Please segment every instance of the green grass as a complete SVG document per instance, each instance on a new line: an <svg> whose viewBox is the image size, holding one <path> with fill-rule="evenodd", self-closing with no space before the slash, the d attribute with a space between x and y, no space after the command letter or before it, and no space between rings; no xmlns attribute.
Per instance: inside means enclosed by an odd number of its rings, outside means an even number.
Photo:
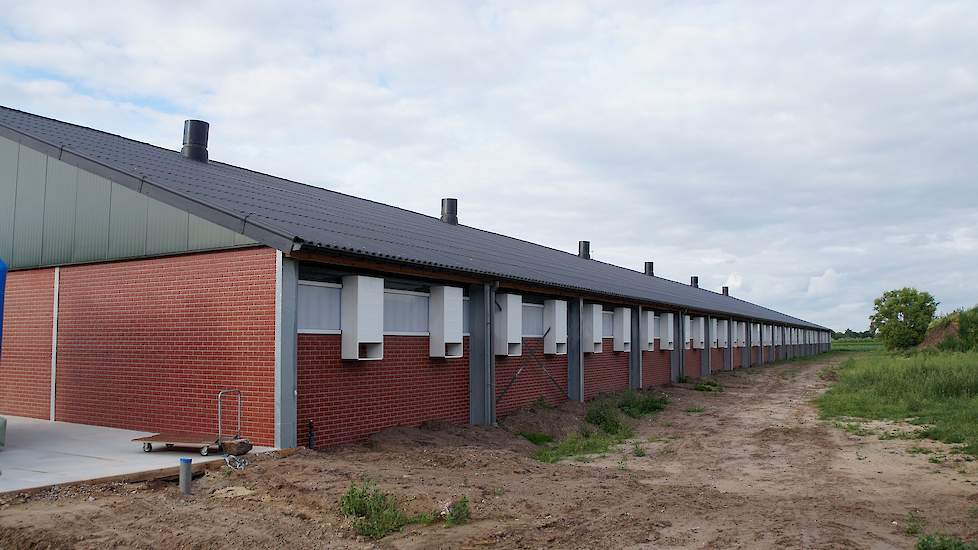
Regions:
<svg viewBox="0 0 978 550"><path fill-rule="evenodd" d="M632 452L634 457L645 457L647 454L645 448L638 442L633 443L633 448Z"/></svg>
<svg viewBox="0 0 978 550"><path fill-rule="evenodd" d="M548 463L554 463L566 458L580 458L586 455L605 454L634 435L634 429L622 413L632 418L640 418L661 410L669 403L667 397L629 390L617 396L605 396L590 403L585 415L585 421L596 429L586 429L580 434L576 434L554 443L547 443L532 456L537 460Z"/></svg>
<svg viewBox="0 0 978 550"><path fill-rule="evenodd" d="M913 536L921 534L926 523L926 519L917 513L912 511L907 514L907 515L904 521L904 530L905 534Z"/></svg>
<svg viewBox="0 0 978 550"><path fill-rule="evenodd" d="M693 389L697 391L712 392L723 392L724 390L723 386L718 382L714 380L704 380L696 384Z"/></svg>
<svg viewBox="0 0 978 550"><path fill-rule="evenodd" d="M836 370L837 382L817 400L824 418L846 417L887 420L908 420L913 423L925 426L919 436L954 444L960 444L964 452L978 456L978 353L949 353L927 352L904 356L884 353L871 353L851 358Z"/></svg>
<svg viewBox="0 0 978 550"><path fill-rule="evenodd" d="M696 407L691 407L687 408L684 412L689 413L701 413L705 411L705 408L701 406L694 406Z"/></svg>
<svg viewBox="0 0 978 550"><path fill-rule="evenodd" d="M445 518L446 526L450 527L465 524L471 519L471 513L468 500L466 496L462 496L461 498L451 503L448 508Z"/></svg>
<svg viewBox="0 0 978 550"><path fill-rule="evenodd" d="M955 537L939 534L929 534L919 538L916 547L917 550L978 550L978 544L968 542Z"/></svg>
<svg viewBox="0 0 978 550"><path fill-rule="evenodd" d="M353 527L358 534L374 540L382 538L388 534L399 530L412 521L401 511L399 504L394 497L385 493L365 478L360 484L353 483L345 494L341 497L340 506L342 512L352 519Z"/></svg>
<svg viewBox="0 0 978 550"><path fill-rule="evenodd" d="M537 445L541 445L549 443L553 441L552 437L544 433L532 432L521 431L516 434L523 437L529 441Z"/></svg>
<svg viewBox="0 0 978 550"><path fill-rule="evenodd" d="M882 342L875 339L853 338L845 338L841 339L837 339L832 342L832 351L857 352L864 352L879 351L883 350L883 346Z"/></svg>

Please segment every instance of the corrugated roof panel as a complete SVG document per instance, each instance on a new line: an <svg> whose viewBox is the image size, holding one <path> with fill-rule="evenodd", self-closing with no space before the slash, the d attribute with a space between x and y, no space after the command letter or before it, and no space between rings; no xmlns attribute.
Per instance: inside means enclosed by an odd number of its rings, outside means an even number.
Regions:
<svg viewBox="0 0 978 550"><path fill-rule="evenodd" d="M608 295L683 306L693 309L800 325L818 326L738 299L593 260L585 260L573 254L467 226L445 224L437 218L212 161L206 164L184 158L180 153L102 132L2 107L0 111L0 124L17 132L98 162L109 168L149 182L205 206L226 213L285 238L299 238L318 247L415 264L433 266Z"/></svg>

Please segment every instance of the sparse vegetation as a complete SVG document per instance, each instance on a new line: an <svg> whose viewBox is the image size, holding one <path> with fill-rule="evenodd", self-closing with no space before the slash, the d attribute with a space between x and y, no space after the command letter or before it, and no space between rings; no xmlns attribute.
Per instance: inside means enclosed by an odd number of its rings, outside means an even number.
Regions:
<svg viewBox="0 0 978 550"><path fill-rule="evenodd" d="M586 455L606 453L625 439L604 433L598 432L587 435L572 435L534 453L533 457L542 462L555 463L565 458Z"/></svg>
<svg viewBox="0 0 978 550"><path fill-rule="evenodd" d="M361 535L374 540L382 538L388 534L399 530L412 521L401 511L399 504L394 497L384 492L366 478L359 483L354 483L341 498L340 507L343 514L351 518L354 530Z"/></svg>
<svg viewBox="0 0 978 550"><path fill-rule="evenodd" d="M471 519L471 513L467 496L464 496L452 502L448 507L444 515L446 526L450 527L465 524Z"/></svg>
<svg viewBox="0 0 978 550"><path fill-rule="evenodd" d="M832 341L832 351L843 352L869 352L882 350L884 346L881 341L874 338L843 338Z"/></svg>
<svg viewBox="0 0 978 550"><path fill-rule="evenodd" d="M918 432L919 436L959 445L963 451L972 455L978 455L978 380L978 353L937 353L929 352L902 356L880 353L862 355L849 360L837 370L838 382L817 400L824 418L846 417L902 421L906 420L925 427ZM850 425L844 428L853 433Z"/></svg>
<svg viewBox="0 0 978 550"><path fill-rule="evenodd" d="M643 446L639 442L635 442L633 445L633 456L638 457L643 457L647 454Z"/></svg>
<svg viewBox="0 0 978 550"><path fill-rule="evenodd" d="M705 411L705 408L701 406L696 406L692 407L688 407L684 412L689 413L701 413Z"/></svg>
<svg viewBox="0 0 978 550"><path fill-rule="evenodd" d="M916 547L917 550L978 550L978 544L968 542L956 537L939 534L929 534L919 538Z"/></svg>
<svg viewBox="0 0 978 550"><path fill-rule="evenodd" d="M914 536L920 534L926 524L926 519L913 510L906 515L904 522L904 532L908 535Z"/></svg>
<svg viewBox="0 0 978 550"><path fill-rule="evenodd" d="M710 379L701 381L696 384L693 389L697 391L710 392L720 392L725 391L723 387L720 383L715 380Z"/></svg>
<svg viewBox="0 0 978 550"><path fill-rule="evenodd" d="M541 445L549 443L553 441L552 437L544 433L532 432L521 431L516 434L523 437L529 441L537 445Z"/></svg>
<svg viewBox="0 0 978 550"><path fill-rule="evenodd" d="M630 417L635 418L639 418L659 411L665 408L669 401L665 396L644 392L639 392L632 390L627 390L622 395L619 401L618 406L620 410Z"/></svg>

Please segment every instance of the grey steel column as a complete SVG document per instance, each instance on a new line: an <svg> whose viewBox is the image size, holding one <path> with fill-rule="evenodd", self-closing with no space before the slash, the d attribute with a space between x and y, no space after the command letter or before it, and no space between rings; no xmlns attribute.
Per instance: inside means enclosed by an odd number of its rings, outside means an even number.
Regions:
<svg viewBox="0 0 978 550"><path fill-rule="evenodd" d="M494 301L494 290L490 284L474 284L469 286L470 307L469 312L470 321L469 352L470 360L469 369L470 425L491 425L495 422L494 367L494 357L491 350L492 334L492 308Z"/></svg>
<svg viewBox="0 0 978 550"><path fill-rule="evenodd" d="M711 330L711 317L707 316L704 319L704 347L701 353L701 376L711 376L712 342L714 336Z"/></svg>
<svg viewBox="0 0 978 550"><path fill-rule="evenodd" d="M297 447L297 338L298 262L285 257L279 252L277 256L276 307L276 344L275 357L276 361L275 384L275 446L281 448Z"/></svg>
<svg viewBox="0 0 978 550"><path fill-rule="evenodd" d="M753 366L752 349L753 342L752 341L752 331L751 322L749 319L745 321L745 352L746 358L744 365L749 368Z"/></svg>
<svg viewBox="0 0 978 550"><path fill-rule="evenodd" d="M728 318L727 323L727 345L724 351L724 370L733 370L733 365L732 360L734 351L733 344L733 318Z"/></svg>
<svg viewBox="0 0 978 550"><path fill-rule="evenodd" d="M629 364L630 368L629 383L631 389L638 389L642 388L642 358L643 352L642 345L644 338L640 333L640 322L642 311L641 306L635 306L631 314L631 340L629 356Z"/></svg>
<svg viewBox="0 0 978 550"><path fill-rule="evenodd" d="M682 337L684 324L682 320L682 311L677 311L673 313L674 317L674 330L673 349L671 355L671 381L677 383L683 372L684 350L684 346L682 342Z"/></svg>
<svg viewBox="0 0 978 550"><path fill-rule="evenodd" d="M568 300L568 319L567 323L568 333L568 399L572 401L584 402L584 378L582 340L582 320L583 300L582 298Z"/></svg>

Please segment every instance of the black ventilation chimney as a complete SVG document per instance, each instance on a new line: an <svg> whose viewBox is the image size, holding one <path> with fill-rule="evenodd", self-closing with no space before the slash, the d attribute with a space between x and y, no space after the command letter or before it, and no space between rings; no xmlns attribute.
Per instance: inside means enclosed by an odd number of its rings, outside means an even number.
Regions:
<svg viewBox="0 0 978 550"><path fill-rule="evenodd" d="M727 286L723 286L722 289L722 294L725 295L729 295L729 287Z"/></svg>
<svg viewBox="0 0 978 550"><path fill-rule="evenodd" d="M654 272L653 268L654 262L650 261L646 261L644 264L644 271L646 275L653 276Z"/></svg>
<svg viewBox="0 0 978 550"><path fill-rule="evenodd" d="M590 241L579 241L579 253L578 255L582 258L586 259L590 259Z"/></svg>
<svg viewBox="0 0 978 550"><path fill-rule="evenodd" d="M693 288L698 288L698 277L696 276L691 276L690 286L695 287Z"/></svg>
<svg viewBox="0 0 978 550"><path fill-rule="evenodd" d="M453 225L458 225L457 208L457 199L453 198L443 198L441 201L441 221Z"/></svg>
<svg viewBox="0 0 978 550"><path fill-rule="evenodd" d="M209 123L199 120L186 120L184 127L182 155L189 159L201 162L208 162L208 157L207 145L208 143Z"/></svg>

